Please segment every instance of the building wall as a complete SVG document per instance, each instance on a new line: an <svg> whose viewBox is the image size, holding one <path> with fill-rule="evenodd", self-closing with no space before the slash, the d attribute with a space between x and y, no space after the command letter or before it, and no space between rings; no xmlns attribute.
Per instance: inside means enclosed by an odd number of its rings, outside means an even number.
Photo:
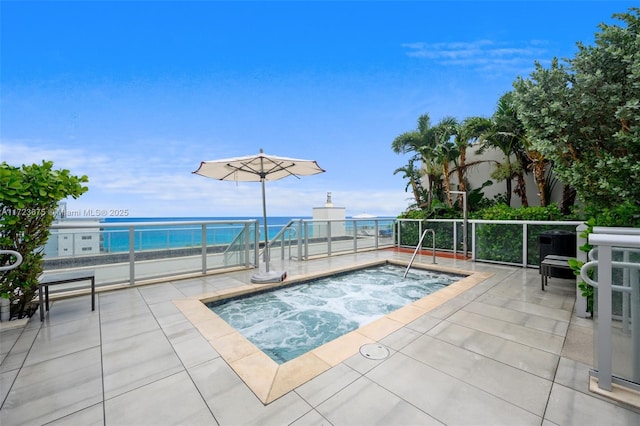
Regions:
<svg viewBox="0 0 640 426"><path fill-rule="evenodd" d="M481 163L471 168L467 173L467 179L473 188L479 188L486 180L493 180L493 185L483 189L486 198L493 199L497 194L506 194L506 183L504 180L500 181L491 178L491 174L496 166L496 162L504 163L504 156L500 151L493 149L488 150L480 156L475 153L476 148L472 147L467 150L467 157L466 162L471 163L477 161L481 161ZM528 202L530 206L539 206L540 202L537 185L533 177L532 173L526 173L525 178ZM560 203L562 195L562 183L557 183L550 198L551 202ZM521 200L519 196L512 193L511 198L511 206L516 208L521 206ZM451 176L452 188L457 188L457 176L455 173ZM516 187L517 181L512 179L512 191ZM516 162L516 160L513 156L511 161Z"/></svg>

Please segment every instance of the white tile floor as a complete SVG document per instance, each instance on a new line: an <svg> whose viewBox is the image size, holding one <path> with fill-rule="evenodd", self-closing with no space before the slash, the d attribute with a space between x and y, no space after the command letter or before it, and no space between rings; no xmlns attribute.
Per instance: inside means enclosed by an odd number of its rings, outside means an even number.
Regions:
<svg viewBox="0 0 640 426"><path fill-rule="evenodd" d="M69 425L365 425L372 424L395 425L502 425L640 425L640 413L588 392L588 370L592 361L591 321L573 316L575 294L569 281L551 278L547 292L540 291L538 271L438 258L439 265L493 273L492 277L379 341L391 351L385 360L371 360L357 354L265 406L171 301L248 283L253 270L133 288L99 294L96 312L90 312L89 296L55 301L43 324L36 315L22 328L0 330L0 425L64 424ZM385 250L277 265L293 276L375 259L405 259L410 256ZM426 265L432 261L429 255L422 260Z"/></svg>

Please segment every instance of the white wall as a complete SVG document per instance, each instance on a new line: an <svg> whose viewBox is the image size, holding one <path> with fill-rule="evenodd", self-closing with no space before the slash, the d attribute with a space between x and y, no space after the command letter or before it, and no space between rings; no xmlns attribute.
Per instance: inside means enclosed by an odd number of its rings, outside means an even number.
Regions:
<svg viewBox="0 0 640 426"><path fill-rule="evenodd" d="M467 151L467 164L477 161L482 161L482 163L475 166L468 170L467 175L467 179L474 189L479 187L487 180L492 180L494 184L483 189L486 198L493 199L496 195L506 193L506 183L504 180L500 181L491 178L491 174L496 166L495 161L502 163L504 162L504 156L499 150L493 149L486 150L481 156L475 154L476 148L471 146ZM533 177L532 173L527 173L525 177L528 201L530 206L540 206L537 185ZM551 202L560 202L562 195L562 185L559 181L554 188L551 198ZM521 200L519 196L511 193L511 207L521 207ZM452 189L455 189L458 182L456 172L451 177ZM512 179L512 192L516 187L517 181ZM512 162L516 163L515 157L512 157ZM452 163L451 168L454 167Z"/></svg>

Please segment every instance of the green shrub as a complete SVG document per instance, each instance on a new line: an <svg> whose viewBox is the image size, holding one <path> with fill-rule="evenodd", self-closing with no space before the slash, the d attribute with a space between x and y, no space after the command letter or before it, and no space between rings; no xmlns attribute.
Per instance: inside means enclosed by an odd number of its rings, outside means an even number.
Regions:
<svg viewBox="0 0 640 426"><path fill-rule="evenodd" d="M5 250L15 250L23 256L23 262L18 268L0 272L0 293L14 302L11 306L11 315L21 317L38 288L40 275L42 271L42 259L44 246L49 236L49 229L54 219L54 215L59 201L68 197L76 198L89 189L81 184L89 181L86 176L78 177L71 175L68 170L52 170L53 163L43 161L41 165L35 164L28 166L24 165L20 168L11 166L4 162L0 166L0 180L1 184L0 199L0 208L2 212L0 219L0 247ZM4 266L12 262L9 256L3 256L0 260L0 265Z"/></svg>

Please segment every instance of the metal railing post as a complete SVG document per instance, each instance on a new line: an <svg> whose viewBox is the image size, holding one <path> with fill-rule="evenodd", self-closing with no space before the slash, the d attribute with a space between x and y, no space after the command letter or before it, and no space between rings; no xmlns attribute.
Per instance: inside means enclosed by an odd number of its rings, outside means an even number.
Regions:
<svg viewBox="0 0 640 426"><path fill-rule="evenodd" d="M250 229L249 223L245 223L244 225L245 243L245 249L244 262L247 267L250 265L250 238L249 227Z"/></svg>
<svg viewBox="0 0 640 426"><path fill-rule="evenodd" d="M135 239L134 226L129 226L129 282L132 286L135 282Z"/></svg>
<svg viewBox="0 0 640 426"><path fill-rule="evenodd" d="M528 255L528 241L527 236L528 228L527 223L523 223L522 226L522 267L526 268L528 264L527 253Z"/></svg>
<svg viewBox="0 0 640 426"><path fill-rule="evenodd" d="M476 261L476 252L477 254L476 245L476 223L472 221L472 234L471 232L472 240L471 248L472 254L472 261Z"/></svg>
<svg viewBox="0 0 640 426"><path fill-rule="evenodd" d="M260 249L259 244L260 236L259 232L260 228L259 221L255 219L254 223L255 229L255 231L254 236L255 234L254 245L255 249L254 254L254 263L259 269L259 253Z"/></svg>
<svg viewBox="0 0 640 426"><path fill-rule="evenodd" d="M298 253L297 257L298 259L302 259L302 234L303 230L302 223L303 223L301 218L298 222L297 237L297 249ZM305 235L305 239L307 238Z"/></svg>
<svg viewBox="0 0 640 426"><path fill-rule="evenodd" d="M202 267L202 273L206 275L207 265L207 237L206 239L207 233L206 224L202 224L201 229L202 234L201 235L201 245Z"/></svg>
<svg viewBox="0 0 640 426"><path fill-rule="evenodd" d="M378 239L379 235L379 230L378 221L377 218L374 222L374 245L377 250L379 247L379 243Z"/></svg>
<svg viewBox="0 0 640 426"><path fill-rule="evenodd" d="M304 222L304 236L305 234L304 242L305 240L304 247L304 258L308 260L309 254L309 239L308 226L308 222Z"/></svg>
<svg viewBox="0 0 640 426"><path fill-rule="evenodd" d="M357 235L358 231L357 226L357 221L355 220L353 220L353 249L354 253L357 252Z"/></svg>
<svg viewBox="0 0 640 426"><path fill-rule="evenodd" d="M598 334L597 354L598 382L598 386L603 390L611 391L612 377L612 340L611 336L612 316L612 306L611 269L612 253L611 246L607 245L598 245L598 295L597 300L598 316L598 322L597 326Z"/></svg>

